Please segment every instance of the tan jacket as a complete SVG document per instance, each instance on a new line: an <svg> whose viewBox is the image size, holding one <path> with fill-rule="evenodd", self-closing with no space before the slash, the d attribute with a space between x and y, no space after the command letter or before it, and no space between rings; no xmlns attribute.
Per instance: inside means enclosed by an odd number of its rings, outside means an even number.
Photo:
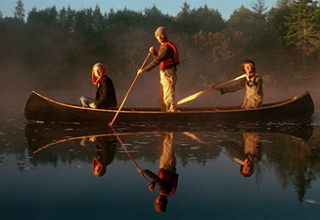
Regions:
<svg viewBox="0 0 320 220"><path fill-rule="evenodd" d="M220 90L222 94L229 92L233 92L237 91L241 89L245 89L245 91L243 103L241 107L245 109L255 108L260 106L262 104L263 98L263 81L261 76L257 74L254 75L254 76L249 79L245 78L241 80L237 83L231 86L225 87L220 88L219 91Z"/></svg>

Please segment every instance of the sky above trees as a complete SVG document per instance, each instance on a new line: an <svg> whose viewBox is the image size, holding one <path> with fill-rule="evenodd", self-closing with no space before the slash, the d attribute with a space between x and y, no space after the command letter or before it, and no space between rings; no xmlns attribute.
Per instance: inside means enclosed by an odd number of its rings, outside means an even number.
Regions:
<svg viewBox="0 0 320 220"><path fill-rule="evenodd" d="M252 8L250 7L258 1L256 0L173 0L164 0L160 1L156 0L94 0L87 1L83 0L37 0L23 0L25 10L27 13L33 9L31 8L43 9L54 6L59 10L64 7L70 6L72 10L73 9L77 10L87 8L93 8L97 5L99 6L102 12L108 12L110 9L121 10L125 8L136 11L142 11L146 8L150 8L155 6L164 13L167 13L171 15L176 15L180 10L183 5L186 1L190 6L190 8L197 8L206 5L210 8L217 9L221 14L223 18L227 19L231 15L233 11L237 9L242 5L247 8ZM0 0L0 9L4 17L5 16L12 16L14 12L17 0ZM265 6L269 9L275 6L278 0L265 0Z"/></svg>

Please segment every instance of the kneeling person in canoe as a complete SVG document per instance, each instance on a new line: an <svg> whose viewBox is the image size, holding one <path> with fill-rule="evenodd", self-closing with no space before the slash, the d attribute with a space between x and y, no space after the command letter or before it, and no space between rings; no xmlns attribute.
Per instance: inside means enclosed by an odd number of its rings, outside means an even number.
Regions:
<svg viewBox="0 0 320 220"><path fill-rule="evenodd" d="M87 107L94 108L103 109L117 106L117 102L116 97L114 86L112 81L106 74L106 70L105 66L101 63L97 63L93 66L91 75L92 79L92 83L97 87L96 95L95 99L93 99L83 96L80 97L80 100L83 107Z"/></svg>
<svg viewBox="0 0 320 220"><path fill-rule="evenodd" d="M216 88L220 91L221 95L222 95L229 92L233 92L237 91L241 89L245 89L244 101L241 107L245 109L249 109L256 108L260 106L261 106L263 99L263 80L261 76L262 75L256 74L255 63L251 60L245 60L242 64L242 70L246 76L246 77L242 79L237 83L231 86L222 87L220 88Z"/></svg>

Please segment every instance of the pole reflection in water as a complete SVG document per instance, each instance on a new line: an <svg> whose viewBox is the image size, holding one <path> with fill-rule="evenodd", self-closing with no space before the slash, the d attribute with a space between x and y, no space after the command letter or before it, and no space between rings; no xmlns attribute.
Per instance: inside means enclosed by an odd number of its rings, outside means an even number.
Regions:
<svg viewBox="0 0 320 220"><path fill-rule="evenodd" d="M61 126L32 125L26 128L25 134L29 145L29 150L35 155L29 160L39 168L56 164L61 160L71 162L77 160L89 164L90 174L101 177L93 180L89 177L84 181L93 186L92 191L99 187L98 183L105 184L96 191L102 190L105 194L95 195L100 199L105 195L109 204L115 204L120 199L125 198L128 204L139 202L144 212L165 212L165 215L186 212L191 216L201 210L217 210L230 206L235 207L238 211L246 208L242 205L246 199L253 200L256 205L258 200L265 205L273 202L278 205L280 196L285 188L293 189L294 197L298 197L298 201L313 204L312 201L319 201L316 197L307 195L308 191L312 190L311 184L319 174L317 166L320 161L315 155L320 155L316 147L309 147L308 143L313 131L313 127L283 127L279 126L259 127L250 126L236 127L215 126L209 125L159 128L153 125L147 126L132 125L132 127L118 127L114 130L83 128L69 125ZM137 171L145 175L148 187L155 192L149 193L145 184L141 184L141 179L136 177ZM271 196L258 188L268 188L276 189L280 188L280 193ZM75 172L72 177L76 179L80 172ZM113 192L118 192L115 197L109 195ZM106 175L110 184L105 185ZM132 166L131 161L137 165ZM266 203L261 198L266 199ZM177 190L179 180L179 189Z"/></svg>

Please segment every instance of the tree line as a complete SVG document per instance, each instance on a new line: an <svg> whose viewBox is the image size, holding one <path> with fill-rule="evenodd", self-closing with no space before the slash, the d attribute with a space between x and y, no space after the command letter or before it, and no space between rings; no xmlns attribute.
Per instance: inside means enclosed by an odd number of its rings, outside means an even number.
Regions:
<svg viewBox="0 0 320 220"><path fill-rule="evenodd" d="M219 11L205 6L193 9L186 2L182 5L180 11L175 15L164 14L157 7L147 8L142 11L133 11L126 8L102 13L98 5L93 9L74 10L68 7L58 10L55 6L40 10L34 8L26 14L22 0L17 0L13 17L4 17L0 12L0 56L1 74L24 74L30 78L43 80L44 84L72 77L80 71L88 71L96 61L104 62L118 79L132 79L131 75L135 72L146 55L149 46L157 44L153 36L153 32L157 26L166 26L170 39L175 42L180 51L181 61L181 72L193 70L187 75L198 83L206 83L218 78L226 79L240 71L240 62L248 57L255 60L258 66L258 72L269 75L272 80L276 81L283 78L293 80L309 79L318 74L320 55L320 2L313 0L279 0L276 6L270 9L265 6L264 0L258 0L249 8L241 7L234 11L228 19L223 19Z"/></svg>

